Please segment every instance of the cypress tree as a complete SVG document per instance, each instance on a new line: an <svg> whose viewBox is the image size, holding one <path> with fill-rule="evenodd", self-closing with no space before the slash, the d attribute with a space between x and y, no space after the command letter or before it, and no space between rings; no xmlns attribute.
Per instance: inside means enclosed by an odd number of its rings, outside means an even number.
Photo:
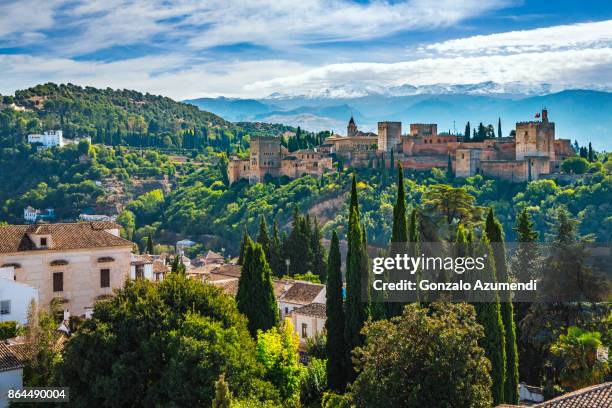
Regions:
<svg viewBox="0 0 612 408"><path fill-rule="evenodd" d="M322 243L322 233L317 218L315 217L312 224L310 241L311 255L311 272L319 277L323 284L326 280L326 258L325 249Z"/></svg>
<svg viewBox="0 0 612 408"><path fill-rule="evenodd" d="M153 240L151 234L149 234L148 233L146 246L145 253L149 254L153 254Z"/></svg>
<svg viewBox="0 0 612 408"><path fill-rule="evenodd" d="M519 368L517 344L516 331L516 327L514 317L514 310L512 300L510 294L506 294L500 299L501 303L500 305L505 334L506 358L506 376L504 390L504 401L509 404L518 404L519 400ZM509 282L508 270L506 262L505 253L506 253L502 226L494 215L493 209L490 208L486 221L486 225L485 229L487 237L492 246L496 273L496 277L499 282Z"/></svg>
<svg viewBox="0 0 612 408"><path fill-rule="evenodd" d="M347 380L347 362L346 357L348 354L345 341L344 332L345 316L343 306L341 259L338 236L337 236L335 229L332 234L327 265L326 311L327 319L325 324L327 335L326 349L327 359L327 379L329 388L334 391L342 393L345 388Z"/></svg>
<svg viewBox="0 0 612 408"><path fill-rule="evenodd" d="M408 241L408 229L406 217L406 204L404 184L404 177L403 170L400 164L398 164L397 195L393 210L393 216L392 235L390 245L390 256L392 257L406 250L406 244ZM399 302L387 302L387 317L392 317L401 315L403 307L403 303Z"/></svg>
<svg viewBox="0 0 612 408"><path fill-rule="evenodd" d="M498 137L501 138L502 136L501 122L501 118L499 116L498 121Z"/></svg>
<svg viewBox="0 0 612 408"><path fill-rule="evenodd" d="M283 276L285 272L285 266L282 254L282 243L279 234L278 222L275 218L273 225L273 230L272 237L270 243L270 265L273 275L279 277Z"/></svg>
<svg viewBox="0 0 612 408"><path fill-rule="evenodd" d="M244 261L239 281L236 299L238 310L246 316L248 320L248 327L251 334L255 337L258 330L266 331L277 325L279 317L278 308L274 294L270 268L265 258L264 251L260 244L254 242L248 237L245 246Z"/></svg>
<svg viewBox="0 0 612 408"><path fill-rule="evenodd" d="M265 218L261 215L260 220L259 232L257 237L257 241L262 247L266 256L267 263L271 263L270 240L268 234L268 230Z"/></svg>
<svg viewBox="0 0 612 408"><path fill-rule="evenodd" d="M355 347L359 346L364 342L360 332L369 315L369 289L367 282L363 282L362 278L368 276L367 265L367 254L365 248L365 237L361 228L356 185L356 179L353 173L349 211L350 211L347 239L348 245L346 268L346 294L345 311L346 315L345 332L345 338L348 354L346 357L350 363L350 353ZM348 377L353 380L355 376L352 364L348 364ZM362 298L362 289L366 294L366 302Z"/></svg>
<svg viewBox="0 0 612 408"><path fill-rule="evenodd" d="M485 351L487 357L491 363L492 393L494 406L498 405L504 402L504 392L506 372L506 357L505 334L500 304L496 294L493 299L486 299L483 301L474 303L478 321L484 328L485 336L481 341L481 345ZM482 273L482 282L496 282L495 271L494 257L486 235L483 234L481 241L477 245L477 256L481 256L485 257L485 267Z"/></svg>
<svg viewBox="0 0 612 408"><path fill-rule="evenodd" d="M446 176L447 180L452 181L454 178L454 174L455 176L452 166L452 162L450 152L448 155L447 169L446 172Z"/></svg>
<svg viewBox="0 0 612 408"><path fill-rule="evenodd" d="M593 151L591 142L589 142L588 149L588 161L590 162L594 162L594 151Z"/></svg>
<svg viewBox="0 0 612 408"><path fill-rule="evenodd" d="M470 123L469 120L466 124L464 135L464 141L466 142L470 141L471 134L471 130Z"/></svg>
<svg viewBox="0 0 612 408"><path fill-rule="evenodd" d="M243 235L241 242L239 255L238 264L243 266L244 260L245 246L250 238L247 231L246 227L245 227Z"/></svg>

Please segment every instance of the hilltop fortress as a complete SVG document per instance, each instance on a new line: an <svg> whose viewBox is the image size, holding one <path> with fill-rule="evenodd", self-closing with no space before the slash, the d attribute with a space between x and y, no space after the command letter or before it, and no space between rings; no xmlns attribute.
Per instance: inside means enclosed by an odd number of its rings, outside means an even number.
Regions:
<svg viewBox="0 0 612 408"><path fill-rule="evenodd" d="M326 139L324 144L311 150L300 150L290 154L280 143L280 137L256 137L251 140L250 159L242 160L232 157L228 166L230 184L240 179L247 179L251 182L261 182L266 174L276 177L283 176L294 178L306 174L318 176L334 169L331 161L334 157L347 165L355 167L380 166L383 162L386 167L399 162L405 169L428 170L435 167L447 168L449 160L457 177L465 177L480 174L516 182L534 180L552 173L560 172L561 161L575 154L569 139L555 139L555 123L549 121L547 109L542 109L541 120L516 123L515 136L491 138L480 141L465 140L462 136L447 134L438 134L436 124L411 124L409 134L402 134L402 122L378 122L378 134L360 132L353 118L348 123L346 136L334 134Z"/></svg>

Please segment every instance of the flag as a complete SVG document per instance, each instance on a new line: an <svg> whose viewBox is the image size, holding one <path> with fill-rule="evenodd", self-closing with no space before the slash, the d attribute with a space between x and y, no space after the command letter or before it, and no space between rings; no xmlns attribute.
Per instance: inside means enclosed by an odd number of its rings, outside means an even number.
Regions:
<svg viewBox="0 0 612 408"><path fill-rule="evenodd" d="M540 117L540 113L539 112L535 114L535 118L539 118Z"/></svg>

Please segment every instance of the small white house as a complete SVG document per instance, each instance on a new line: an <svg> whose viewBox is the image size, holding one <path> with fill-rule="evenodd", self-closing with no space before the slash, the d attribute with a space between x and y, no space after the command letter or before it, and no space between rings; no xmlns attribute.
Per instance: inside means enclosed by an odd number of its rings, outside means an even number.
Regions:
<svg viewBox="0 0 612 408"><path fill-rule="evenodd" d="M325 327L326 317L326 305L321 303L313 303L311 304L294 309L290 314L293 325L301 343L305 343L308 338L312 338L323 331Z"/></svg>
<svg viewBox="0 0 612 408"><path fill-rule="evenodd" d="M154 274L153 270L154 258L148 255L132 255L130 277L132 280L139 279L146 279L152 281L154 280Z"/></svg>
<svg viewBox="0 0 612 408"><path fill-rule="evenodd" d="M37 289L24 283L16 282L15 277L14 266L0 267L0 321L15 321L21 324L27 324L28 312L31 302L34 301L38 302L39 297Z"/></svg>
<svg viewBox="0 0 612 408"><path fill-rule="evenodd" d="M60 130L45 131L43 134L28 134L28 143L33 144L40 144L41 148L60 147L64 147L63 132Z"/></svg>
<svg viewBox="0 0 612 408"><path fill-rule="evenodd" d="M5 407L9 406L7 396L8 390L12 390L21 389L23 385L23 370L25 359L24 345L13 345L0 342L0 407Z"/></svg>
<svg viewBox="0 0 612 408"><path fill-rule="evenodd" d="M288 316L293 310L314 303L320 303L325 304L326 300L326 289L325 285L299 281L291 283L287 283L288 288L279 296L278 303L281 320Z"/></svg>

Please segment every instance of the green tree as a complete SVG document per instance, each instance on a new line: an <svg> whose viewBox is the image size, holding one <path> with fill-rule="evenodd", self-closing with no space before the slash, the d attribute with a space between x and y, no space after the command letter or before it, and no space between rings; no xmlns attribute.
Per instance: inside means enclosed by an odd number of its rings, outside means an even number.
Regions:
<svg viewBox="0 0 612 408"><path fill-rule="evenodd" d="M272 237L270 243L270 265L273 275L279 277L285 275L285 263L282 254L282 243L279 234L278 222L276 219L274 220Z"/></svg>
<svg viewBox="0 0 612 408"><path fill-rule="evenodd" d="M260 220L259 231L256 242L260 244L265 253L267 262L270 264L271 260L271 254L270 247L271 243L269 238L267 225L264 217L261 215Z"/></svg>
<svg viewBox="0 0 612 408"><path fill-rule="evenodd" d="M311 240L309 244L311 249L311 272L320 278L321 283L326 281L326 254L322 242L322 232L316 216L313 220L311 231Z"/></svg>
<svg viewBox="0 0 612 408"><path fill-rule="evenodd" d="M605 377L610 371L608 360L604 359L598 358L598 349L603 348L600 332L590 332L574 326L568 328L567 334L561 334L558 339L551 347L552 354L561 358L563 363L560 375L563 386L570 387L574 390L603 382Z"/></svg>
<svg viewBox="0 0 612 408"><path fill-rule="evenodd" d="M117 222L122 228L121 233L123 237L132 241L136 226L136 218L133 212L129 210L124 210L117 218Z"/></svg>
<svg viewBox="0 0 612 408"><path fill-rule="evenodd" d="M362 344L363 339L361 331L370 314L369 305L369 287L368 282L363 280L368 278L367 261L367 255L365 243L365 236L360 221L359 208L357 194L357 185L355 175L353 174L349 209L350 213L347 238L348 244L346 267L346 290L345 313L345 339L348 352ZM354 371L348 355L348 378L354 378ZM367 299L362 299L365 291Z"/></svg>
<svg viewBox="0 0 612 408"><path fill-rule="evenodd" d="M238 264L243 266L244 262L245 248L247 243L250 238L247 231L246 227L245 227L242 238L239 253Z"/></svg>
<svg viewBox="0 0 612 408"><path fill-rule="evenodd" d="M225 375L221 374L218 379L215 383L215 396L212 402L212 408L230 408L231 404L232 396L227 383L225 380Z"/></svg>
<svg viewBox="0 0 612 408"><path fill-rule="evenodd" d="M302 375L300 379L300 401L303 407L313 406L320 407L323 394L327 387L326 361L316 358L309 358L308 365L302 372Z"/></svg>
<svg viewBox="0 0 612 408"><path fill-rule="evenodd" d="M65 346L63 363L60 368L60 384L71 388L71 404L77 407L94 406L129 406L133 407L168 406L211 406L215 393L215 384L220 374L225 373L230 390L238 397L254 396L264 398L278 398L278 393L271 384L263 379L265 369L256 359L255 343L249 334L246 319L238 312L235 302L216 287L189 279L181 274L171 274L161 282L151 282L147 280L127 281L125 285L112 299L95 303L93 318L86 320Z"/></svg>
<svg viewBox="0 0 612 408"><path fill-rule="evenodd" d="M33 387L43 387L56 385L61 382L57 377L57 368L62 362L62 349L64 342L63 334L57 331L58 323L52 311L41 307L36 302L32 301L28 311L28 324L25 331L25 340L28 345L25 366L23 370L23 374L24 386Z"/></svg>
<svg viewBox="0 0 612 408"><path fill-rule="evenodd" d="M449 152L448 157L448 159L446 173L446 178L449 182L450 181L454 180L455 174L453 170L451 156Z"/></svg>
<svg viewBox="0 0 612 408"><path fill-rule="evenodd" d="M286 319L281 328L274 327L269 330L264 332L260 330L257 335L257 358L262 363L266 370L266 379L276 386L285 405L292 405L299 402L300 390L300 380L302 368L299 362L299 356L298 351L299 343L299 339L290 320Z"/></svg>
<svg viewBox="0 0 612 408"><path fill-rule="evenodd" d="M506 377L506 354L505 333L499 300L496 293L492 299L483 299L484 301L474 303L478 322L483 326L485 335L480 343L484 349L487 357L491 362L492 394L494 406L504 402L504 392ZM486 235L483 235L475 250L477 256L485 257L485 267L482 273L483 282L497 282L493 252L490 246Z"/></svg>
<svg viewBox="0 0 612 408"><path fill-rule="evenodd" d="M248 320L248 327L251 334L255 336L258 330L269 330L277 325L279 317L278 308L274 294L270 268L267 262L261 245L248 238L245 247L245 252L241 275L239 279L238 290L236 297L238 310L246 316Z"/></svg>
<svg viewBox="0 0 612 408"><path fill-rule="evenodd" d="M407 250L406 245L408 241L408 228L406 216L406 196L404 184L404 177L403 170L400 164L398 164L397 194L393 210L393 216L392 233L390 245L391 253L389 254L392 258L397 254L402 254ZM401 314L403 309L403 303L397 302L387 302L387 316L390 317L396 316ZM389 272L393 274L394 270Z"/></svg>
<svg viewBox="0 0 612 408"><path fill-rule="evenodd" d="M151 234L148 234L147 238L146 245L145 253L149 254L153 254L154 252L154 245L153 240Z"/></svg>
<svg viewBox="0 0 612 408"><path fill-rule="evenodd" d="M327 359L327 376L329 389L339 392L343 392L347 381L347 357L349 353L346 346L344 329L345 317L343 302L343 287L341 267L341 257L338 237L334 229L330 245L327 269L326 298L326 312L327 318L325 324L327 335L326 349Z"/></svg>
<svg viewBox="0 0 612 408"><path fill-rule="evenodd" d="M588 170L589 166L589 162L585 158L579 157L569 157L563 161L561 167L564 173L579 174L584 174Z"/></svg>
<svg viewBox="0 0 612 408"><path fill-rule="evenodd" d="M469 142L470 141L471 131L470 123L469 120L466 124L465 130L464 133L464 140L465 142Z"/></svg>
<svg viewBox="0 0 612 408"><path fill-rule="evenodd" d="M482 347L478 343L483 337L483 330L476 320L474 308L468 304L450 303L433 303L426 307L412 304L406 306L402 315L391 319L367 323L364 329L365 345L354 351L357 362L358 377L349 389L354 407L491 407L491 380L489 373L491 366Z"/></svg>
<svg viewBox="0 0 612 408"><path fill-rule="evenodd" d="M519 359L517 347L516 328L514 317L514 310L511 296L508 294L501 298L501 312L503 324L505 331L506 361L506 376L504 390L504 401L510 404L518 404L519 400ZM503 234L503 229L501 223L496 219L492 208L490 208L486 221L485 230L488 239L491 244L495 265L496 277L499 282L509 282L508 270L506 262L506 251Z"/></svg>
<svg viewBox="0 0 612 408"><path fill-rule="evenodd" d="M501 126L501 119L499 116L498 121L498 136L499 138L503 137Z"/></svg>

